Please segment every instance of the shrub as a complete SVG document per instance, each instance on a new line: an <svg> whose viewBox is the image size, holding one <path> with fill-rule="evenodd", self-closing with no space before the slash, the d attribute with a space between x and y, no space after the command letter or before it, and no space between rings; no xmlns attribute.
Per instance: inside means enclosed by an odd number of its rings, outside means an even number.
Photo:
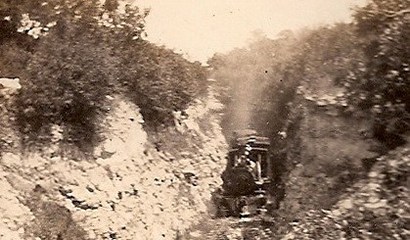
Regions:
<svg viewBox="0 0 410 240"><path fill-rule="evenodd" d="M77 34L80 28L66 29L66 35L76 35L75 39L53 35L45 37L28 64L22 83L23 87L17 102L17 116L19 128L22 134L28 136L27 143L46 142L51 139L50 128L53 124L61 125L64 129L64 138L67 142L76 144L78 146L86 146L95 143L99 111L105 104L105 96L109 93L114 71L110 63L113 59L108 48L98 41L95 35Z"/></svg>
<svg viewBox="0 0 410 240"><path fill-rule="evenodd" d="M361 37L366 58L362 68L351 77L351 84L350 88L353 93L352 101L357 102L360 107L371 112L375 123L375 136L381 140L388 142L393 141L397 144L404 141L400 136L410 130L410 84L409 80L410 72L410 49L408 46L410 39L410 2L403 0L372 0L364 7L356 11L355 18L358 28L357 33Z"/></svg>
<svg viewBox="0 0 410 240"><path fill-rule="evenodd" d="M126 89L127 96L141 108L141 112L148 125L156 127L162 124L168 125L173 123L172 111L184 110L194 98L205 91L206 83L206 74L204 68L198 63L192 63L188 61L181 56L169 50L162 47L158 47L146 41L141 41L129 46L128 50L124 53L126 57L122 58L119 66L122 70L118 78L120 82Z"/></svg>
<svg viewBox="0 0 410 240"><path fill-rule="evenodd" d="M117 11L118 2L114 0L107 1L103 9L98 0L89 1L77 0L61 0L59 1L45 2L37 9L32 9L31 1L22 1L15 5L7 1L1 9L9 7L14 14L9 26L15 30L20 27L21 15L27 13L24 18L36 19L36 24L28 24L21 34L17 36L11 35L6 39L7 45L2 45L0 51L8 53L1 61L7 63L7 67L0 66L0 72L13 73L21 78L22 88L15 105L17 119L16 125L21 134L25 146L42 146L53 140L52 127L58 125L63 131L63 142L75 145L83 150L89 150L98 142L100 121L104 116L104 110L106 95L124 93L140 107L147 126L156 126L172 123L172 112L176 110L184 110L194 98L206 90L206 77L204 68L198 63L192 63L168 49L156 46L142 39L144 28L144 18L148 15L148 11L141 11L136 7L126 6L125 13ZM31 40L29 49L14 43L19 36ZM19 59L16 53L24 51L23 58ZM38 28L37 35L33 35L33 27ZM1 32L14 32L7 29L1 28Z"/></svg>

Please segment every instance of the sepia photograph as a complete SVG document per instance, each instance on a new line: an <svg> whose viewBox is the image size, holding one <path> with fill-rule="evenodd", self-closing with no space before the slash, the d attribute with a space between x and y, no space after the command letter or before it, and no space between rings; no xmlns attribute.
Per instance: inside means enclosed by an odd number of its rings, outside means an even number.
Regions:
<svg viewBox="0 0 410 240"><path fill-rule="evenodd" d="M0 240L410 240L410 0L49 0L0 0Z"/></svg>

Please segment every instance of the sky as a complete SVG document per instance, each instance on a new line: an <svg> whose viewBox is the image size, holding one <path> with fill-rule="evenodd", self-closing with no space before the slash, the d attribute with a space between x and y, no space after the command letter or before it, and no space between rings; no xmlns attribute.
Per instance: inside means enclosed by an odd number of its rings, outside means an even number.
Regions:
<svg viewBox="0 0 410 240"><path fill-rule="evenodd" d="M267 37L274 38L281 31L287 29L296 30L306 26L315 27L326 24L331 24L337 22L351 22L351 8L358 4L363 5L367 0L246 0L127 0L142 8L151 8L150 14L146 20L146 31L148 35L147 40L172 49L176 52L181 53L190 60L204 62L216 52L224 53L238 47L244 47L252 38L252 32L256 31L263 32Z"/></svg>

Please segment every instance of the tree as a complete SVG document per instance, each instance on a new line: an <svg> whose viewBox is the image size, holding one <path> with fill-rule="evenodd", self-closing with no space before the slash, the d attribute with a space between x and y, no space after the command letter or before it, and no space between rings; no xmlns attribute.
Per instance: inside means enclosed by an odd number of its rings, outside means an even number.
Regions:
<svg viewBox="0 0 410 240"><path fill-rule="evenodd" d="M21 35L34 41L26 57L16 62L16 54L10 54L0 60L13 62L20 71L13 71L21 78L22 87L15 106L17 119L16 125L22 135L26 146L48 144L51 139L51 128L57 124L63 131L63 142L74 145L85 150L91 150L99 138L100 119L105 115L106 95L111 94L124 94L139 106L147 126L169 125L172 121L173 111L184 110L197 95L205 90L206 77L204 68L200 64L187 61L182 56L162 47L155 46L143 39L145 19L149 12L129 5L125 5L125 12L115 9L119 6L117 1L106 1L102 7L99 0L57 0L39 4L42 11L30 9L30 1L22 1L15 5L8 1L6 7L14 9L16 17L12 22L12 32L21 28L21 19L29 21L21 31ZM15 46L3 45L5 54ZM14 42L13 37L9 37L6 42ZM9 68L1 68L0 71L9 71ZM36 35L32 34L35 27Z"/></svg>
<svg viewBox="0 0 410 240"><path fill-rule="evenodd" d="M410 49L408 45L410 41L410 2L406 0L372 0L368 5L356 11L355 17L358 28L358 33L365 41L364 48L367 59L365 63L365 67L362 72L357 74L361 79L353 83L353 87L359 89L358 93L361 105L365 108L372 109L375 120L375 133L380 139L388 141L390 136L404 133L410 129L410 83L409 79L410 73Z"/></svg>
<svg viewBox="0 0 410 240"><path fill-rule="evenodd" d="M63 129L64 141L69 144L73 144L85 150L95 144L98 136L98 115L102 110L105 102L105 98L114 80L114 70L111 62L115 61L115 57L111 55L112 50L104 41L100 41L104 35L104 29L101 28L97 19L100 13L97 1L76 1L60 1L65 5L56 5L50 15L56 23L55 27L49 30L49 34L40 38L24 72L20 73L23 88L19 95L16 103L17 113L17 126L24 137L23 142L27 145L48 143L51 139L51 129L52 125L58 125Z"/></svg>

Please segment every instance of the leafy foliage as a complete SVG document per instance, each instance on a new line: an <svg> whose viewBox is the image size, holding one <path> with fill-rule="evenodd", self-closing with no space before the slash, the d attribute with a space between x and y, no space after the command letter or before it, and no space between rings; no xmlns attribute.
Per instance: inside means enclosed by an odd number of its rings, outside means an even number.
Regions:
<svg viewBox="0 0 410 240"><path fill-rule="evenodd" d="M169 124L173 122L173 111L185 109L195 96L204 91L206 75L200 63L191 63L180 56L165 48L156 46L147 42L137 42L129 46L128 50L124 51L124 56L119 63L121 65L118 69L125 69L118 76L121 84L125 87L127 96L135 102L141 107L141 112L146 120L154 127L163 124Z"/></svg>
<svg viewBox="0 0 410 240"><path fill-rule="evenodd" d="M101 6L100 1L66 0L35 2L39 4L34 8L31 1L20 1L17 5L10 1L2 2L0 15L7 20L0 31L11 33L4 38L0 50L9 53L1 61L5 63L0 69L2 73L19 76L23 87L15 104L17 120L16 124L22 135L26 145L41 145L52 140L52 130L56 124L61 128L64 142L75 145L86 151L97 142L101 116L106 112L106 95L125 94L140 107L147 126L155 126L172 123L171 119L173 110L183 110L196 95L204 91L205 72L199 63L191 63L171 51L143 40L144 30L144 18L148 15L148 11L127 5L124 12L117 9L119 5L115 0L107 1ZM18 45L22 38L27 39L27 46ZM25 57L19 60L16 52L23 52Z"/></svg>
<svg viewBox="0 0 410 240"><path fill-rule="evenodd" d="M88 36L82 35L76 38L79 43L67 41L63 39L55 38L40 44L39 48L32 58L27 68L27 78L22 80L23 90L20 94L17 102L18 122L21 132L30 137L29 140L35 138L38 134L48 140L52 137L49 131L53 124L65 126L65 139L80 145L87 143L94 143L94 133L96 129L98 111L104 104L105 97L110 91L110 84L113 78L113 67L109 61L109 51Z"/></svg>
<svg viewBox="0 0 410 240"><path fill-rule="evenodd" d="M357 10L355 17L358 28L358 34L364 41L364 50L366 57L364 68L360 69L352 77L350 90L358 97L355 98L364 109L371 109L375 119L375 133L380 140L390 141L392 136L404 133L410 129L410 84L409 80L410 72L410 67L409 63L410 51L408 44L410 41L410 2L403 0L373 0L366 7Z"/></svg>

